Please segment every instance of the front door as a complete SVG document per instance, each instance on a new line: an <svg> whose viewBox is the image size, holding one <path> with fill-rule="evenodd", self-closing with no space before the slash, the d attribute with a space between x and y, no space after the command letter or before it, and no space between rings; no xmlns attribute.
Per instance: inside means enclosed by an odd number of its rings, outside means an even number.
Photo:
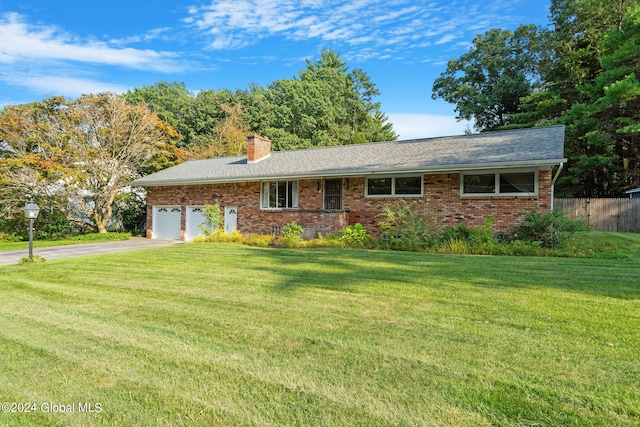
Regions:
<svg viewBox="0 0 640 427"><path fill-rule="evenodd" d="M225 233L230 233L237 228L237 207L233 206L224 206L224 229Z"/></svg>
<svg viewBox="0 0 640 427"><path fill-rule="evenodd" d="M342 210L342 179L326 179L324 185L324 209L331 210Z"/></svg>

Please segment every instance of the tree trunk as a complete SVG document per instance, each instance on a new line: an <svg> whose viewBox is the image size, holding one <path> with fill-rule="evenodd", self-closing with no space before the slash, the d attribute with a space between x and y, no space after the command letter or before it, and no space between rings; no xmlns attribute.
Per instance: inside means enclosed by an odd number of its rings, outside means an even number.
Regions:
<svg viewBox="0 0 640 427"><path fill-rule="evenodd" d="M96 229L98 233L107 233L107 225L110 218L112 214L112 205L115 195L105 196L106 200L100 199L94 201L93 218Z"/></svg>

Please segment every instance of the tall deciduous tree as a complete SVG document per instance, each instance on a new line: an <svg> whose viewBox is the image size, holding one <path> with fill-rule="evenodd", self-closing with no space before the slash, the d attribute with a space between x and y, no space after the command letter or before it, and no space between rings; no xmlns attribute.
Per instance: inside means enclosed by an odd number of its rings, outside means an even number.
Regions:
<svg viewBox="0 0 640 427"><path fill-rule="evenodd" d="M509 115L520 111L520 98L529 94L538 82L537 63L539 40L537 29L530 25L522 25L515 32L493 29L476 37L470 50L459 58L449 61L446 70L434 81L432 99L441 98L450 103L455 104L455 110L458 114L458 119L473 121L475 129L479 131L496 130L509 124Z"/></svg>
<svg viewBox="0 0 640 427"><path fill-rule="evenodd" d="M149 171L169 165L176 161L179 153L171 143L171 139L177 135L174 129L143 106L133 106L113 94L84 95L73 102L61 98L52 98L39 103L5 109L0 116L0 137L8 148L0 163L3 178L9 185L3 191L31 194L39 198L59 196L59 200L72 201L72 207L79 211L74 215L74 219L89 221L98 232L105 232L111 214L114 197L133 178L142 171ZM67 207L66 212L74 211Z"/></svg>
<svg viewBox="0 0 640 427"><path fill-rule="evenodd" d="M88 211L98 232L106 232L109 219L112 213L112 206L115 196L138 172L140 168L166 146L176 134L172 127L142 106L131 106L126 100L109 93L96 95L86 95L77 99L71 106L76 120L74 143L78 175L75 188L85 196L80 199L84 208Z"/></svg>

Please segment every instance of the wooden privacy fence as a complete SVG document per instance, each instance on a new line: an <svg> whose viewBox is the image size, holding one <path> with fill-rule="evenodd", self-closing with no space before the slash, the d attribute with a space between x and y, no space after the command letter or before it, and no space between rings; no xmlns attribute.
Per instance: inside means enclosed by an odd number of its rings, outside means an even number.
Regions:
<svg viewBox="0 0 640 427"><path fill-rule="evenodd" d="M558 198L554 198L554 209L562 210L567 217L579 219L585 222L591 229L599 231L632 232L640 232L640 199L617 199L587 198L574 198L570 199Z"/></svg>

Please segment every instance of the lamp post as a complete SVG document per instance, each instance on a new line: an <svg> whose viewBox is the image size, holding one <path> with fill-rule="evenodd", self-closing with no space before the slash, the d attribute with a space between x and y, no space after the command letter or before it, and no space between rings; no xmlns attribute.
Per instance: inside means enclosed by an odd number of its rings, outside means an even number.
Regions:
<svg viewBox="0 0 640 427"><path fill-rule="evenodd" d="M24 212L25 217L29 219L29 259L33 261L33 225L34 219L38 218L39 210L40 210L37 204L35 204L32 200L25 205Z"/></svg>

